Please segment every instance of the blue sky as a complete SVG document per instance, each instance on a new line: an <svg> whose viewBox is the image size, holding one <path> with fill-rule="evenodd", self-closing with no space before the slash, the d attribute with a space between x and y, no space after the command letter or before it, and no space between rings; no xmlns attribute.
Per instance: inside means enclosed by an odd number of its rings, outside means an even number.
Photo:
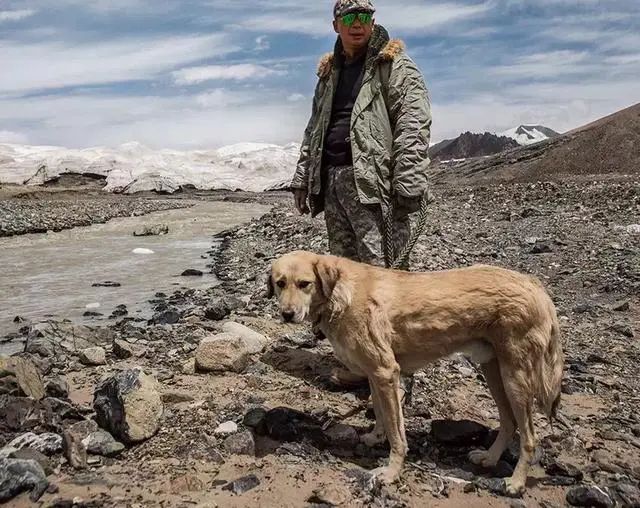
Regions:
<svg viewBox="0 0 640 508"><path fill-rule="evenodd" d="M138 141L155 148L211 148L242 141L283 143L299 142L309 114L318 58L332 48L335 37L331 27L332 0L269 0L0 0L0 141L84 147ZM454 136L463 131L501 131L522 123L540 123L563 132L640 101L640 19L637 0L459 0L455 1L377 0L376 21L405 42L409 53L424 73L432 98L434 122L433 141Z"/></svg>

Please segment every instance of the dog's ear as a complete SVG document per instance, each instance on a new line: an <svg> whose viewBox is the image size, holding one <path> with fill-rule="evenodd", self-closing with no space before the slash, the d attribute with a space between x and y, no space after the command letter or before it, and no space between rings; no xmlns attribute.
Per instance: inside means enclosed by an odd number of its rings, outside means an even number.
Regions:
<svg viewBox="0 0 640 508"><path fill-rule="evenodd" d="M322 294L327 300L330 300L339 278L339 272L335 264L323 258L318 258L313 267L316 278Z"/></svg>

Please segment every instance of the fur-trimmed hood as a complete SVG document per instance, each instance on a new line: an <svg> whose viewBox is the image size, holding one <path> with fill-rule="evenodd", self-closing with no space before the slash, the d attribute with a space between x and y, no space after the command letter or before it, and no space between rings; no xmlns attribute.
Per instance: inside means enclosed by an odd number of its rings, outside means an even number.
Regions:
<svg viewBox="0 0 640 508"><path fill-rule="evenodd" d="M392 61L405 50L405 45L403 41L399 39L390 39L388 32L381 25L376 25L369 43L366 66L369 67L378 61ZM340 37L338 37L333 52L325 54L319 61L317 72L318 77L325 78L330 75L336 62L341 62L344 58L344 53Z"/></svg>

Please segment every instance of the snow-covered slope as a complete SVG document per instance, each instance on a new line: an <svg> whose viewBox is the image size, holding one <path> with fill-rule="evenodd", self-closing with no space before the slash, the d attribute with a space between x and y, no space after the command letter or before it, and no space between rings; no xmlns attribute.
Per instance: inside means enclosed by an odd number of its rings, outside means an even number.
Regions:
<svg viewBox="0 0 640 508"><path fill-rule="evenodd" d="M521 125L521 126L510 129L499 134L499 135L508 137L513 139L521 145L528 145L536 143L559 136L559 134L551 129L540 125Z"/></svg>
<svg viewBox="0 0 640 508"><path fill-rule="evenodd" d="M0 183L38 185L56 178L63 173L92 174L106 177L105 191L132 193L149 190L172 192L187 184L203 190L220 189L260 191L279 183L291 179L299 153L299 145L294 143L284 146L253 143L245 143L224 147L217 150L208 150L184 152L169 150L154 151L138 143L128 143L115 148L95 148L79 150L47 146L35 146L0 144Z"/></svg>

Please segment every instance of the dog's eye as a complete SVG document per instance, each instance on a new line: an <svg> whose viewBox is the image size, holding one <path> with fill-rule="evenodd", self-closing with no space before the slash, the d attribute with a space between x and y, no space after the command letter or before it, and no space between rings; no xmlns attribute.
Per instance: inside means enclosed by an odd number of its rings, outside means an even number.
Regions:
<svg viewBox="0 0 640 508"><path fill-rule="evenodd" d="M307 281L302 281L298 283L298 287L301 289L305 289L309 287L311 284L311 282Z"/></svg>
<svg viewBox="0 0 640 508"><path fill-rule="evenodd" d="M282 289L284 289L286 285L285 281L281 280L277 282L277 286Z"/></svg>

